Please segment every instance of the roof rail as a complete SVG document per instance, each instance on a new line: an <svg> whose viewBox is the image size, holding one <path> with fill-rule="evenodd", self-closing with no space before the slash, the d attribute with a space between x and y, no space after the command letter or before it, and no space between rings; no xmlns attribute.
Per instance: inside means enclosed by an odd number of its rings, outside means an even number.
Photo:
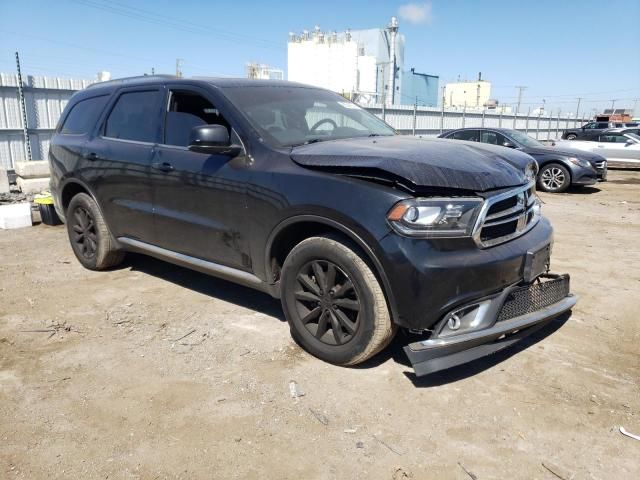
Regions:
<svg viewBox="0 0 640 480"><path fill-rule="evenodd" d="M105 86L121 84L125 84L131 82L142 80L146 80L148 81L162 79L171 79L178 78L174 75L164 74L157 74L153 75L146 75L127 77L109 80L101 82L97 82L92 84L87 87L87 89L98 86Z"/></svg>

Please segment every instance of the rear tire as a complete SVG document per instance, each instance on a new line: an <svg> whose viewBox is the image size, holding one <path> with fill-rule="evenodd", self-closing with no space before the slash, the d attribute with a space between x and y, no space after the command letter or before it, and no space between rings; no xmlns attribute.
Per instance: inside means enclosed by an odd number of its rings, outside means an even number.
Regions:
<svg viewBox="0 0 640 480"><path fill-rule="evenodd" d="M573 140L577 138L577 135L575 134L569 134L566 136L566 140Z"/></svg>
<svg viewBox="0 0 640 480"><path fill-rule="evenodd" d="M79 262L86 268L92 270L103 270L116 266L121 263L124 258L125 253L117 249L113 238L94 199L85 193L79 193L71 199L65 215L67 220L66 224L71 246Z"/></svg>
<svg viewBox="0 0 640 480"><path fill-rule="evenodd" d="M292 336L299 345L314 356L331 363L341 365L354 365L365 361L384 349L392 340L396 331L396 325L392 323L384 294L376 277L370 267L357 252L357 248L341 238L332 236L319 236L307 239L298 244L288 255L283 265L281 281L281 296L284 313L289 323Z"/></svg>
<svg viewBox="0 0 640 480"><path fill-rule="evenodd" d="M560 193L566 191L569 187L571 183L571 176L569 170L559 163L550 163L543 166L540 170L537 183L538 189L550 193Z"/></svg>

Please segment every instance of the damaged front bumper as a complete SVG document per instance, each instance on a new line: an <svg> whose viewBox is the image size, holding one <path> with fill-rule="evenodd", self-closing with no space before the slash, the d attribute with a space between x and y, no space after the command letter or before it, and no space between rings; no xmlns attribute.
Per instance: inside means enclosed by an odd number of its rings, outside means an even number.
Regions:
<svg viewBox="0 0 640 480"><path fill-rule="evenodd" d="M421 376L456 366L496 352L513 344L542 327L554 318L571 309L577 303L577 297L570 293L570 275L545 274L540 276L531 284L522 286L512 285L495 295L477 300L452 310L440 321L429 338L409 344L404 349L414 369L416 376Z"/></svg>

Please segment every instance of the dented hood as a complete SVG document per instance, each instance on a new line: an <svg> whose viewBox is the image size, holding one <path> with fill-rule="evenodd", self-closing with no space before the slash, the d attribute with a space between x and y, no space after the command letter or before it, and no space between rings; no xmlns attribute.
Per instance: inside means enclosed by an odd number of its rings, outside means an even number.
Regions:
<svg viewBox="0 0 640 480"><path fill-rule="evenodd" d="M416 187L453 188L480 192L489 190L526 184L525 169L528 164L533 163L532 157L516 150L471 142L440 139L428 139L397 135L393 136L356 138L315 143L293 148L291 152L291 159L300 165L311 168L328 169L339 173L342 168L347 173L358 174L359 171L369 176L400 178Z"/></svg>

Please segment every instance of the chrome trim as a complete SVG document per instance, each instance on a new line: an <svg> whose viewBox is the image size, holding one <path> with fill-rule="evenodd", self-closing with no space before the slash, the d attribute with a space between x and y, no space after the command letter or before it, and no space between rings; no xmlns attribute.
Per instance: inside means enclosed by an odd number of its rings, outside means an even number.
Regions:
<svg viewBox="0 0 640 480"><path fill-rule="evenodd" d="M576 304L578 297L570 293L567 297L556 303L537 311L508 320L496 323L491 327L471 332L443 338L429 339L410 344L409 348L414 351L421 351L446 347L453 345L480 340L484 338L496 337L529 327L560 314L572 308Z"/></svg>
<svg viewBox="0 0 640 480"><path fill-rule="evenodd" d="M525 192L531 189L535 186L535 180L525 185L505 192L486 199L482 206L472 233L472 237L479 247L484 248L507 242L524 234L533 228L539 221L541 215L535 215L531 221L511 234L485 241L481 241L481 232L487 218L487 214L491 206L501 201ZM535 206L535 202L530 206L527 200L527 208L521 207L524 210L522 214L508 221L525 219L531 209ZM498 222L491 222L488 226L498 225ZM523 221L519 221L519 226Z"/></svg>
<svg viewBox="0 0 640 480"><path fill-rule="evenodd" d="M160 247L127 237L118 237L116 241L132 250L138 251L163 260L221 278L227 279L246 286L269 292L269 288L267 284L251 273L240 270L176 252Z"/></svg>

